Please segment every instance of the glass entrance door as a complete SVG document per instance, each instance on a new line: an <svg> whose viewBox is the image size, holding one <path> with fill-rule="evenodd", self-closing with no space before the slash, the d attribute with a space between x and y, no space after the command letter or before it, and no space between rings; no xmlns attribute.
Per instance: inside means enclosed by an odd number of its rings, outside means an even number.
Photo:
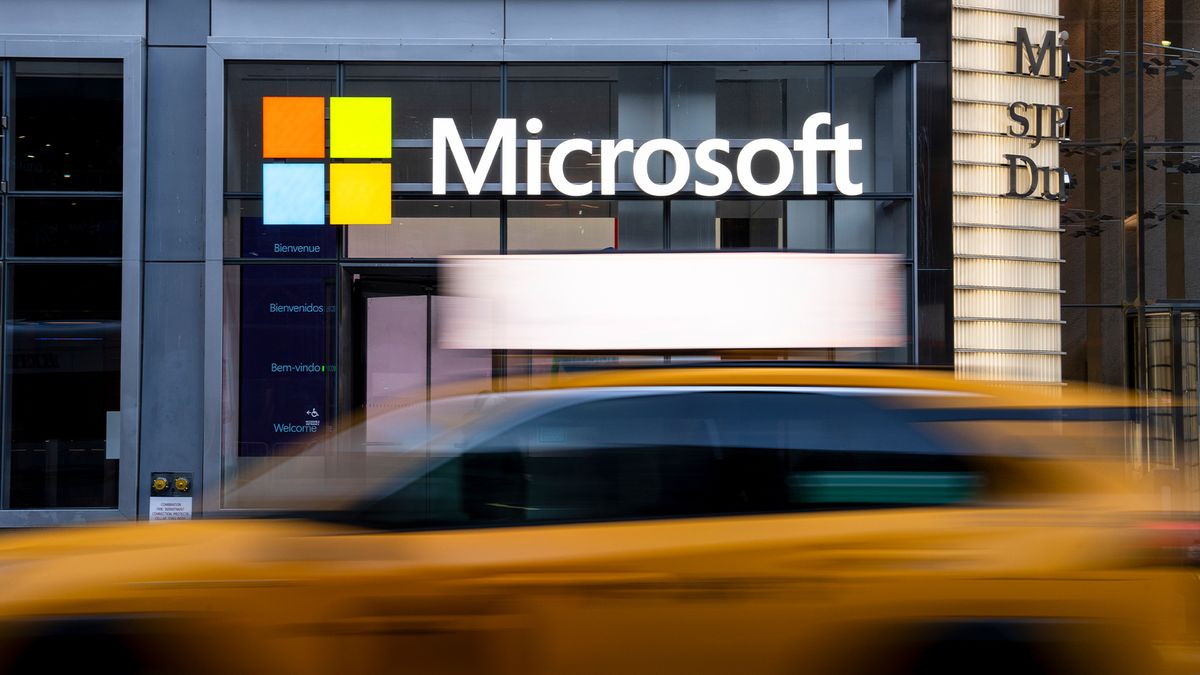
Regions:
<svg viewBox="0 0 1200 675"><path fill-rule="evenodd" d="M486 380L493 375L493 360L491 351L446 349L437 344L440 317L450 299L437 294L436 279L432 270L386 270L354 274L352 278L353 370L352 403L355 410L365 414L367 422L367 443L378 442L371 433L370 419L390 410L425 402L441 385L464 380Z"/></svg>
<svg viewBox="0 0 1200 675"><path fill-rule="evenodd" d="M1134 466L1154 475L1172 508L1200 512L1200 400L1197 395L1200 378L1200 307L1193 304L1164 304L1147 305L1145 312L1145 325L1139 340L1130 341L1141 353L1132 354L1129 362L1145 372L1132 374L1145 389L1146 403L1140 437L1141 446L1132 458ZM1129 320L1136 336L1137 314L1130 312Z"/></svg>

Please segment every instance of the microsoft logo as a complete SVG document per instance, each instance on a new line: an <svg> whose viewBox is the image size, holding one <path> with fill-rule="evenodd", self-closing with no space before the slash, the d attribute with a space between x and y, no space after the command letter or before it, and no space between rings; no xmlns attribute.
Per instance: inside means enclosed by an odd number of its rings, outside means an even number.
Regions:
<svg viewBox="0 0 1200 675"><path fill-rule="evenodd" d="M391 224L391 99L387 97L329 97L328 147L326 143L326 97L264 97L262 138L263 158L263 221L265 225L321 225L326 223L326 170L328 166L328 224ZM388 162L363 162L381 159Z"/></svg>

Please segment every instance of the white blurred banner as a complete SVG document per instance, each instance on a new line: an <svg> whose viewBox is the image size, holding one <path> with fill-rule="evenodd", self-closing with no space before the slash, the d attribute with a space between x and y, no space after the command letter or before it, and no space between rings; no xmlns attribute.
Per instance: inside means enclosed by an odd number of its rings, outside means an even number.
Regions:
<svg viewBox="0 0 1200 675"><path fill-rule="evenodd" d="M443 292L450 296L439 339L447 348L558 350L712 350L716 349L894 347L906 343L904 270L895 256L772 252L724 253L650 253L450 256L443 259Z"/></svg>

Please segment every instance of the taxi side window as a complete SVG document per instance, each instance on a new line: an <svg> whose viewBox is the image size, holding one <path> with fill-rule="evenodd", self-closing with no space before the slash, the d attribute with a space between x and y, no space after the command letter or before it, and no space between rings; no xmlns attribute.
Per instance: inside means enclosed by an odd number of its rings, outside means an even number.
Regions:
<svg viewBox="0 0 1200 675"><path fill-rule="evenodd" d="M742 391L641 395L584 402L541 415L483 442L443 464L422 481L425 494L428 523L440 525L509 524L724 515L950 504L976 500L986 481L972 461L920 433L903 418L858 397L803 393Z"/></svg>

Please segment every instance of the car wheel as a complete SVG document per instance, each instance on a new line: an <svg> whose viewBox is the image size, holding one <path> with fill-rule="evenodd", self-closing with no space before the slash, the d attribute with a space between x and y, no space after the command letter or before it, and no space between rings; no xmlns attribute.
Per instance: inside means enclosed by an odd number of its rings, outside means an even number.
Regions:
<svg viewBox="0 0 1200 675"><path fill-rule="evenodd" d="M985 640L959 639L936 643L918 652L905 671L915 675L1059 675L1059 670L1033 645L1017 642Z"/></svg>
<svg viewBox="0 0 1200 675"><path fill-rule="evenodd" d="M38 675L48 673L110 673L126 675L176 675L189 669L178 663L172 663L166 645L137 634L125 633L99 623L83 622L49 627L11 643L0 670L3 675Z"/></svg>

